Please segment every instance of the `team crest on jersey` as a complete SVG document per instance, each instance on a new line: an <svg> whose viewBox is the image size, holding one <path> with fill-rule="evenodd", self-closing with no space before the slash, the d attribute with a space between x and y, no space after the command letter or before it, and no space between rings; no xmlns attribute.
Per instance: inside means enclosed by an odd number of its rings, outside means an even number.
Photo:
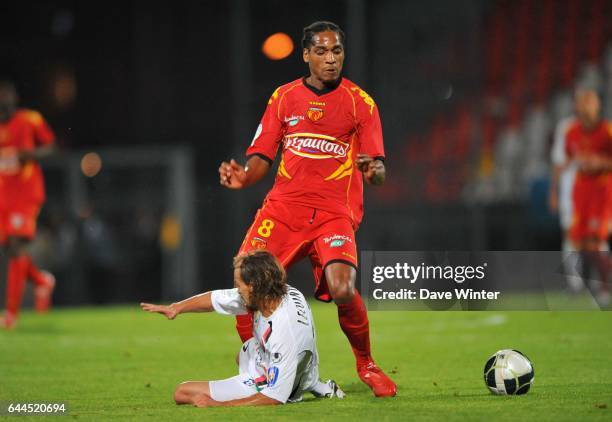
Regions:
<svg viewBox="0 0 612 422"><path fill-rule="evenodd" d="M275 366L268 368L268 387L273 387L277 381L278 379L279 372L279 368Z"/></svg>
<svg viewBox="0 0 612 422"><path fill-rule="evenodd" d="M319 120L324 117L324 111L322 108L316 107L310 107L307 112L307 116L311 121L315 122Z"/></svg>
<svg viewBox="0 0 612 422"><path fill-rule="evenodd" d="M251 241L251 246L256 249L259 250L266 249L267 245L267 243L265 240L258 237L253 237Z"/></svg>
<svg viewBox="0 0 612 422"><path fill-rule="evenodd" d="M346 157L349 148L349 144L338 140L336 138L321 134L305 133L293 133L285 136L285 148L294 154L303 157L315 159L338 158L342 158Z"/></svg>

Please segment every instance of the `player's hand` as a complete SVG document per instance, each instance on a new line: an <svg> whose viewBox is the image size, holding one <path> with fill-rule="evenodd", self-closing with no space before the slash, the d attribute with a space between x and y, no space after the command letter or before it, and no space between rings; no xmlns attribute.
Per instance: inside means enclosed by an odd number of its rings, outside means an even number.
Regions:
<svg viewBox="0 0 612 422"><path fill-rule="evenodd" d="M6 147L4 148L0 148L0 174L13 175L18 174L21 165L17 149L12 147Z"/></svg>
<svg viewBox="0 0 612 422"><path fill-rule="evenodd" d="M147 312L155 313L159 313L164 315L170 320L175 319L178 314L177 309L172 305L167 306L163 305L158 305L146 303L139 303L142 309Z"/></svg>
<svg viewBox="0 0 612 422"><path fill-rule="evenodd" d="M384 163L380 160L375 159L367 154L357 154L356 164L358 168L364 175L368 183L379 185L383 183L385 179L385 168Z"/></svg>
<svg viewBox="0 0 612 422"><path fill-rule="evenodd" d="M213 399L209 396L206 394L201 394L195 397L193 402L195 407L216 407L221 405L221 403Z"/></svg>
<svg viewBox="0 0 612 422"><path fill-rule="evenodd" d="M576 157L576 161L580 170L589 173L595 173L604 170L604 159L597 155L592 154L590 155L584 155Z"/></svg>
<svg viewBox="0 0 612 422"><path fill-rule="evenodd" d="M222 162L219 168L220 184L230 189L240 189L244 187L247 177L245 167L239 164L232 158L229 163L227 162Z"/></svg>

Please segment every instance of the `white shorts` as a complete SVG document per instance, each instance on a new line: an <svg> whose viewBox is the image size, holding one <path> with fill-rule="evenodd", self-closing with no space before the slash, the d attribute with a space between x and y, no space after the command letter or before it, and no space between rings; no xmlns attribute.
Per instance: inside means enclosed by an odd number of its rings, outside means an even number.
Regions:
<svg viewBox="0 0 612 422"><path fill-rule="evenodd" d="M209 387L211 398L217 401L227 401L245 398L253 395L257 393L254 380L247 374L240 374L238 375L224 380L210 381L209 383Z"/></svg>
<svg viewBox="0 0 612 422"><path fill-rule="evenodd" d="M257 381L262 375L258 369L257 364L258 360L258 353L257 344L253 337L244 343L240 350L239 359L239 375L223 380L209 381L209 387L212 399L219 401L226 401L245 398L254 395L259 391L257 388Z"/></svg>
<svg viewBox="0 0 612 422"><path fill-rule="evenodd" d="M231 378L209 382L209 388L212 399L219 401L226 401L245 398L253 395L265 389L268 383L266 371L261 365L262 361L261 350L256 340L253 337L245 342L241 348L238 361L239 367L239 374ZM299 384L294 386L292 398L301 396L303 392L309 391L319 383L318 360L317 354L313 357L310 352L304 352L298 356L298 367L303 368L297 375Z"/></svg>

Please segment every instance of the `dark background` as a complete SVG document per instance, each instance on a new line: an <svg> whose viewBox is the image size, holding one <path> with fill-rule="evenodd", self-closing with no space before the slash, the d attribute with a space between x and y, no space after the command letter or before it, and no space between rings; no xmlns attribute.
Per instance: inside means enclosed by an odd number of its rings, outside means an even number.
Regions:
<svg viewBox="0 0 612 422"><path fill-rule="evenodd" d="M81 151L112 147L137 147L143 152L178 146L189 148L194 159L195 200L192 205L197 217L199 284L202 288L225 286L229 283L231 259L273 178L242 193L226 191L219 186L217 169L221 160L241 156L252 137L267 100L276 87L306 74L299 46L302 28L315 20L332 20L347 32L345 75L365 89L380 106L387 156L388 183L380 188L366 188L366 215L359 236L359 248L385 250L557 250L561 241L557 220L546 208L548 152L543 155L543 171L517 185L510 194L497 195L494 181L489 195L475 195L476 187L495 179L495 168L485 171L487 159L495 156L495 143L507 127L522 130L533 107L549 111L556 96L571 91L584 63L603 65L606 44L610 39L611 4L604 1L537 1L436 0L412 2L385 0L302 2L236 0L232 1L116 2L49 1L5 2L0 6L0 74L17 82L23 105L40 110L55 130L62 151ZM102 292L66 303L123 301L145 296L160 298L157 226L167 204L157 196L160 175L153 171L138 176L101 174L86 182L97 206L116 210L105 222L118 239L119 267L132 269L118 273L83 276L86 284L96 277L120 279L113 295ZM113 204L112 178L123 177L151 226L141 246L129 234L134 228L133 209L118 218L122 203ZM85 220L81 212L69 211L51 173L48 177L49 200L41 219L42 228L58 216L48 210L70 213L65 219L78 226ZM271 61L260 52L263 41L274 32L287 32L297 47L285 60ZM554 124L552 114L547 128L539 137L548 146ZM310 286L309 274L304 268L293 276L306 286Z"/></svg>

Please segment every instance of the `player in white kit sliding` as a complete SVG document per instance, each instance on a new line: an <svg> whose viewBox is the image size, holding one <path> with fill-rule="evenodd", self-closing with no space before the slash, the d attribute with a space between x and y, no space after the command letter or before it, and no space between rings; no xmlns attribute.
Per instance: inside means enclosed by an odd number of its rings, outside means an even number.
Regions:
<svg viewBox="0 0 612 422"><path fill-rule="evenodd" d="M234 289L217 290L201 294L168 306L141 303L142 310L164 314L169 319L174 319L179 313L215 311L225 315L238 315L254 312L253 336L243 344L238 357L239 374L228 379L215 381L187 381L178 386L174 396L176 404L192 404L199 407L220 406L270 405L302 400L303 392L310 392L317 397L334 397L343 398L344 394L332 379L325 383L319 381L318 358L314 321L308 304L301 292L286 284L286 274L277 259L267 251L255 251L235 257L234 262Z"/></svg>

